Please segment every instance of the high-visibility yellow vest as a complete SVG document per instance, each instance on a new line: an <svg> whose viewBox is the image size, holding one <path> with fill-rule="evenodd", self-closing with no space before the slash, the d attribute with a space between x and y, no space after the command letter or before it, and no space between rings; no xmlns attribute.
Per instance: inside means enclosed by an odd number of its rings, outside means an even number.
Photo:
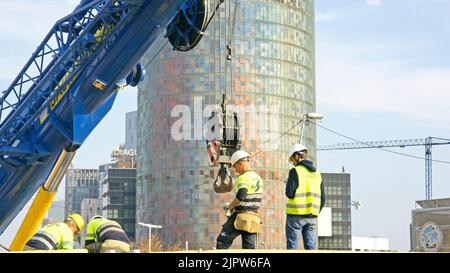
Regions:
<svg viewBox="0 0 450 273"><path fill-rule="evenodd" d="M299 181L299 185L296 191L294 199L289 199L287 205L286 209L286 213L292 215L313 215L318 216L320 212L321 196L321 187L322 179L321 175L319 171L313 172L309 171L306 167L300 165L295 167L298 177Z"/></svg>
<svg viewBox="0 0 450 273"><path fill-rule="evenodd" d="M92 220L88 223L88 224L86 232L86 236L85 240L95 240L97 236L97 234L98 228L102 225L107 223L111 221L105 218L96 218Z"/></svg>
<svg viewBox="0 0 450 273"><path fill-rule="evenodd" d="M238 177L236 184L236 193L243 188L247 189L246 198L241 202L239 206L235 207L236 211L256 211L260 208L261 204L263 189L263 181L261 177L257 173L253 171L248 171Z"/></svg>
<svg viewBox="0 0 450 273"><path fill-rule="evenodd" d="M122 241L126 243L130 243L128 237L121 226L116 221L110 220L106 218L95 218L89 222L87 228L86 241L94 240L98 242L103 242L107 239L114 239Z"/></svg>
<svg viewBox="0 0 450 273"><path fill-rule="evenodd" d="M42 250L55 250L59 249L70 250L74 249L73 232L67 224L63 223L57 223L51 224L45 226L38 231L27 243L27 245L35 246L38 241L47 247Z"/></svg>

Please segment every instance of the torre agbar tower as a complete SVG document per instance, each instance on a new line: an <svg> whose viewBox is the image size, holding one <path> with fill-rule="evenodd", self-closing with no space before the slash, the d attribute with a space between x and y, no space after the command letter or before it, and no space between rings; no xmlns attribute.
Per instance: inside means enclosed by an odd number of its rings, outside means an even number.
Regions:
<svg viewBox="0 0 450 273"><path fill-rule="evenodd" d="M148 51L142 62L147 72L146 77L139 86L138 103L138 166L136 196L136 223L141 222L162 225L162 229L152 231L167 245L179 243L184 248L187 241L190 249L212 249L226 217L222 208L225 203L231 201L235 193L215 194L212 184L218 169L210 167L205 141L202 137L202 127L209 118L202 114L205 105L221 104L221 93L232 85L228 103L250 108L265 109L267 118L254 122L246 115L241 117L244 136L242 148L251 154L261 152L251 158L251 165L264 180L264 195L260 212L264 227L258 238L258 248L277 249L284 249L286 244L285 233L285 184L290 166L287 153L288 147L300 141L300 125L271 145L267 145L299 122L304 114L315 111L315 67L314 0L246 0L241 1L237 10L233 41L232 79L229 70L227 81L224 77L226 57L225 42L229 17L228 8L224 5L209 26L203 39L195 49L189 52L175 52L162 36ZM173 137L172 129L183 116L173 109L181 104L191 111L183 118L190 120L190 128L183 126L183 133L189 135L192 139L180 140ZM305 126L303 141L309 148L312 161L316 161L316 135L314 126ZM148 229L136 225L137 242L148 238ZM233 247L242 247L240 238L234 241ZM210 0L211 12L218 0Z"/></svg>

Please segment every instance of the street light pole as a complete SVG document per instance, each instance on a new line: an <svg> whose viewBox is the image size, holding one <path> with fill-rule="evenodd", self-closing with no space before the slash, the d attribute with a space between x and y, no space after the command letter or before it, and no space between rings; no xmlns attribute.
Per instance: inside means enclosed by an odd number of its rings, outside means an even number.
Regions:
<svg viewBox="0 0 450 273"><path fill-rule="evenodd" d="M152 228L149 228L149 254L151 251L152 238L151 234Z"/></svg>
<svg viewBox="0 0 450 273"><path fill-rule="evenodd" d="M351 200L351 206L354 206L356 210L359 210L361 206L361 202L359 201L357 201Z"/></svg>
<svg viewBox="0 0 450 273"><path fill-rule="evenodd" d="M149 254L151 251L151 232L152 228L156 228L160 229L163 227L159 225L146 224L144 223L139 223L139 225L146 227L149 229Z"/></svg>
<svg viewBox="0 0 450 273"><path fill-rule="evenodd" d="M302 119L302 126L301 130L300 143L304 144L303 143L303 134L305 126L305 124L309 121L315 120L319 120L319 121L323 119L323 115L319 113L308 113L304 115Z"/></svg>

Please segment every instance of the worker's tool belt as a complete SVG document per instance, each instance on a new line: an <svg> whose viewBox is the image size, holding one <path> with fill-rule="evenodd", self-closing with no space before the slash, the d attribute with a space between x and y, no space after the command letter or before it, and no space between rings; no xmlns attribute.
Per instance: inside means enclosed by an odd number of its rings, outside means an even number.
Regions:
<svg viewBox="0 0 450 273"><path fill-rule="evenodd" d="M234 226L237 230L244 231L250 233L259 233L261 228L262 223L256 212L252 212L248 211L249 212L242 212L238 213L234 222Z"/></svg>

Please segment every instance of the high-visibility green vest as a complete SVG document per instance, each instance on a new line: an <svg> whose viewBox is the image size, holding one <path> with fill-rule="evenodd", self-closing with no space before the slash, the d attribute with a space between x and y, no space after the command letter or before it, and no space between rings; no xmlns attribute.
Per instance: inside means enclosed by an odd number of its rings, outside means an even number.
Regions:
<svg viewBox="0 0 450 273"><path fill-rule="evenodd" d="M286 209L286 213L292 215L313 215L318 216L320 212L321 196L321 188L322 178L320 172L312 172L302 165L295 166L297 172L299 185L296 191L294 199L289 199L287 205Z"/></svg>
<svg viewBox="0 0 450 273"><path fill-rule="evenodd" d="M94 219L89 222L87 227L86 236L85 240L94 240L96 239L98 234L97 234L99 227L107 223L109 223L113 221L109 220L106 218L99 217Z"/></svg>
<svg viewBox="0 0 450 273"><path fill-rule="evenodd" d="M73 232L67 224L63 223L56 223L54 224L50 224L45 226L41 229L38 232L31 240L36 240L40 241L46 245L49 250L53 250L60 249L70 250L74 249Z"/></svg>
<svg viewBox="0 0 450 273"><path fill-rule="evenodd" d="M253 171L248 171L238 177L236 184L236 193L243 188L247 189L246 198L241 202L239 206L235 207L236 211L246 211L250 210L252 211L256 211L260 208L261 204L263 189L263 181L261 177L257 173Z"/></svg>
<svg viewBox="0 0 450 273"><path fill-rule="evenodd" d="M128 243L128 238L123 229L117 222L103 217L99 218L96 218L90 221L87 227L86 241L94 240L98 242L102 242L106 239L105 234L108 238L107 233L111 234L112 233L116 235L121 234L116 238L120 240L123 239L123 241Z"/></svg>

